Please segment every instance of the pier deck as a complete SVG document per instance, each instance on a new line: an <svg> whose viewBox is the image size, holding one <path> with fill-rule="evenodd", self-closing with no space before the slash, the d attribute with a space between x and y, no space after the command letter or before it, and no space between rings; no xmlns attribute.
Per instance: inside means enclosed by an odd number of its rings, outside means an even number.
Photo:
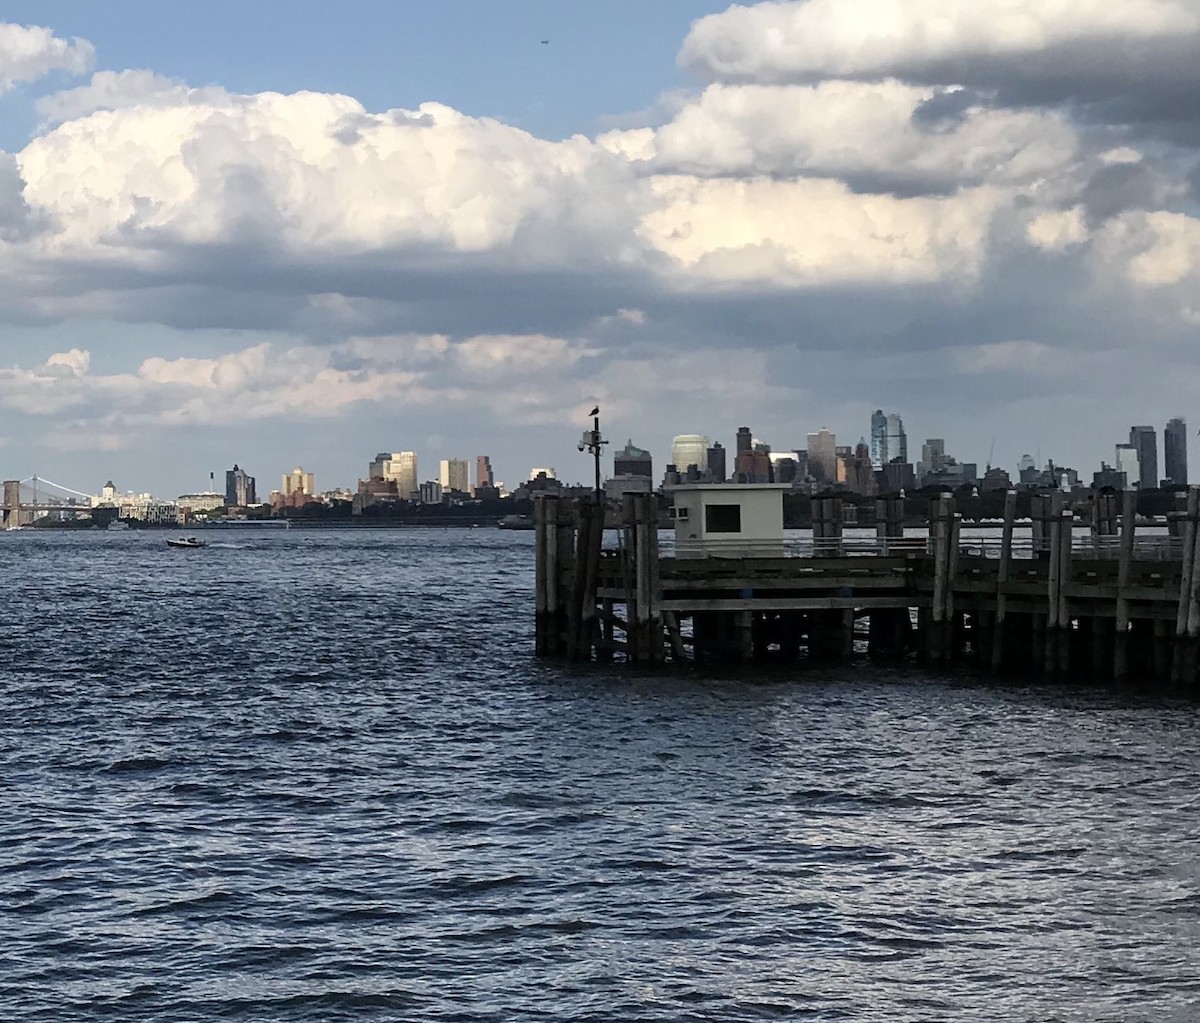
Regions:
<svg viewBox="0 0 1200 1023"><path fill-rule="evenodd" d="M604 549L604 509L549 497L537 501L537 650L540 655L643 663L824 660L856 656L915 658L938 667L966 662L998 673L1007 669L1119 679L1151 675L1195 687L1200 629L1200 572L1196 571L1200 488L1190 489L1166 536L1136 536L1132 492L1098 496L1089 536L1076 537L1059 494L1038 495L1030 533L1018 537L1014 528L1015 495L1010 494L1000 539L964 539L951 495L935 500L927 537L903 536L903 498L880 499L878 537L863 543L840 535L840 498L814 499L814 540L783 544L775 556L740 556L735 545L702 554L660 543L656 507L649 496L627 497L615 548Z"/></svg>

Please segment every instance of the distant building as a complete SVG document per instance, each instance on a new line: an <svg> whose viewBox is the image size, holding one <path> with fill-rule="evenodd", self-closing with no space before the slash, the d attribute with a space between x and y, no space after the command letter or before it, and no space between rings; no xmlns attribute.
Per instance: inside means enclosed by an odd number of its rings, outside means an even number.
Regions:
<svg viewBox="0 0 1200 1023"><path fill-rule="evenodd" d="M419 496L418 471L418 462L416 453L412 451L394 452L385 469L384 478L395 481L400 499L413 500Z"/></svg>
<svg viewBox="0 0 1200 1023"><path fill-rule="evenodd" d="M495 482L490 457L486 455L476 455L476 467L475 484L477 497L479 488L495 489Z"/></svg>
<svg viewBox="0 0 1200 1023"><path fill-rule="evenodd" d="M247 474L235 463L234 467L226 472L225 476L226 484L225 489L226 505L232 507L244 507L258 503L257 499L255 478Z"/></svg>
<svg viewBox="0 0 1200 1023"><path fill-rule="evenodd" d="M889 462L898 458L905 462L908 458L907 439L900 416L896 414L885 414L880 410L876 410L871 418L870 455L872 464L875 469L880 469Z"/></svg>
<svg viewBox="0 0 1200 1023"><path fill-rule="evenodd" d="M1140 487L1141 483L1138 449L1132 444L1117 444L1115 450L1115 469L1125 475L1128 487Z"/></svg>
<svg viewBox="0 0 1200 1023"><path fill-rule="evenodd" d="M1000 467L987 467L981 483L981 489L985 492L1000 490L1008 490L1012 488L1012 483L1009 472Z"/></svg>
<svg viewBox="0 0 1200 1023"><path fill-rule="evenodd" d="M284 498L288 497L295 493L299 493L308 496L313 496L316 492L314 474L306 472L298 465L289 473L283 475L282 480L281 493Z"/></svg>
<svg viewBox="0 0 1200 1023"><path fill-rule="evenodd" d="M443 490L466 495L470 493L469 463L464 459L442 459L439 465L439 482Z"/></svg>
<svg viewBox="0 0 1200 1023"><path fill-rule="evenodd" d="M672 445L672 462L680 473L686 473L688 467L694 465L701 469L707 468L707 454L709 446L709 438L702 435L679 435L674 438Z"/></svg>
<svg viewBox="0 0 1200 1023"><path fill-rule="evenodd" d="M746 425L738 428L736 436L735 456L753 450L753 440L751 431Z"/></svg>
<svg viewBox="0 0 1200 1023"><path fill-rule="evenodd" d="M1102 461L1100 470L1093 474L1092 485L1094 489L1110 488L1116 490L1125 490L1127 486L1126 474Z"/></svg>
<svg viewBox="0 0 1200 1023"><path fill-rule="evenodd" d="M442 484L437 481L427 481L420 484L418 491L420 504L430 505L441 504L444 492Z"/></svg>
<svg viewBox="0 0 1200 1023"><path fill-rule="evenodd" d="M1153 426L1135 426L1130 429L1129 443L1137 450L1139 480L1143 489L1154 489L1159 485L1157 443L1157 432Z"/></svg>
<svg viewBox="0 0 1200 1023"><path fill-rule="evenodd" d="M870 430L870 448L872 464L877 469L881 468L888 460L886 453L887 416L880 408L872 412Z"/></svg>
<svg viewBox="0 0 1200 1023"><path fill-rule="evenodd" d="M1188 482L1187 435L1186 420L1177 416L1169 420L1164 431L1164 469L1165 477L1172 485L1185 486Z"/></svg>
<svg viewBox="0 0 1200 1023"><path fill-rule="evenodd" d="M718 440L709 448L707 454L707 465L708 475L711 482L723 482L727 480L726 450Z"/></svg>
<svg viewBox="0 0 1200 1023"><path fill-rule="evenodd" d="M797 480L802 480L807 479L810 475L810 469L807 449L794 449L793 453L796 463Z"/></svg>
<svg viewBox="0 0 1200 1023"><path fill-rule="evenodd" d="M835 483L838 479L837 448L835 435L823 426L818 432L808 434L808 462L809 474L821 482Z"/></svg>
<svg viewBox="0 0 1200 1023"><path fill-rule="evenodd" d="M791 453L777 453L770 455L772 470L773 482L780 483L794 483L797 479L797 461Z"/></svg>
<svg viewBox="0 0 1200 1023"><path fill-rule="evenodd" d="M225 496L216 492L201 492L203 493L182 494L177 497L175 503L179 512L183 514L194 514L213 511L225 506Z"/></svg>
<svg viewBox="0 0 1200 1023"><path fill-rule="evenodd" d="M915 490L917 485L914 466L898 458L887 463L881 472L882 480L880 488L884 493L896 493L902 490Z"/></svg>
<svg viewBox="0 0 1200 1023"><path fill-rule="evenodd" d="M860 440L852 454L842 456L842 463L844 467L844 482L852 493L864 496L874 496L878 491L875 473L871 460L870 449L865 440Z"/></svg>
<svg viewBox="0 0 1200 1023"><path fill-rule="evenodd" d="M918 484L923 487L930 484L928 478L941 472L946 461L945 442L943 438L928 438L922 446L921 459L917 462L916 471Z"/></svg>
<svg viewBox="0 0 1200 1023"><path fill-rule="evenodd" d="M748 450L736 454L735 461L733 479L735 483L748 484L764 484L773 482L772 462L769 453L755 450Z"/></svg>
<svg viewBox="0 0 1200 1023"><path fill-rule="evenodd" d="M529 481L535 481L542 478L557 481L557 475L554 467L535 467L530 470Z"/></svg>
<svg viewBox="0 0 1200 1023"><path fill-rule="evenodd" d="M614 452L614 465L613 476L618 477L632 477L653 479L653 460L650 452L637 446L629 439L622 450Z"/></svg>

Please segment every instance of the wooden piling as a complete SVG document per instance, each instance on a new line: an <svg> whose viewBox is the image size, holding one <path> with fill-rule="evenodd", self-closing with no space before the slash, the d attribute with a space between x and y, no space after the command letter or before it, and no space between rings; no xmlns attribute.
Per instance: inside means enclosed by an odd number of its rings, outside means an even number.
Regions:
<svg viewBox="0 0 1200 1023"><path fill-rule="evenodd" d="M993 624L990 665L993 672L999 672L1004 666L1005 621L1007 614L1007 598L1006 589L1011 567L1013 539L1017 495L1015 490L1008 490L1005 495L1003 524L999 565L997 571L996 596L996 609Z"/></svg>
<svg viewBox="0 0 1200 1023"><path fill-rule="evenodd" d="M1135 537L1136 493L1132 488L1127 488L1122 494L1122 505L1114 644L1113 671L1115 681L1126 681L1129 676L1129 644L1130 618L1128 594L1132 567Z"/></svg>
<svg viewBox="0 0 1200 1023"><path fill-rule="evenodd" d="M1180 683L1185 673L1186 650L1191 602L1193 598L1192 584L1196 567L1196 542L1197 518L1200 513L1200 488L1189 488L1186 497L1183 521L1178 523L1174 532L1182 537L1181 568L1174 634L1175 638L1172 660L1171 676L1173 682Z"/></svg>
<svg viewBox="0 0 1200 1023"><path fill-rule="evenodd" d="M1043 672L1047 675L1056 674L1058 667L1058 647L1060 638L1059 621L1061 604L1060 597L1062 558L1061 554L1062 538L1062 515L1058 514L1046 521L1048 550L1047 583L1047 608L1045 620L1045 648L1043 654Z"/></svg>
<svg viewBox="0 0 1200 1023"><path fill-rule="evenodd" d="M1060 539L1059 602L1058 620L1059 624L1058 659L1056 669L1061 675L1070 672L1073 642L1073 623L1070 604L1070 591L1072 583L1073 539L1074 517L1072 511L1063 509L1060 514Z"/></svg>

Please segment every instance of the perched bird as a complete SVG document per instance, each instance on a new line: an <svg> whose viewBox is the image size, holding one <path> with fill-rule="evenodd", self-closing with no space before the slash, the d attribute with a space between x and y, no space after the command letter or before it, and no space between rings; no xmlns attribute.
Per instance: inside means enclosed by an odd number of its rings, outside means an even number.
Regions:
<svg viewBox="0 0 1200 1023"><path fill-rule="evenodd" d="M599 406L594 407L589 414L591 416L597 416L599 413Z"/></svg>

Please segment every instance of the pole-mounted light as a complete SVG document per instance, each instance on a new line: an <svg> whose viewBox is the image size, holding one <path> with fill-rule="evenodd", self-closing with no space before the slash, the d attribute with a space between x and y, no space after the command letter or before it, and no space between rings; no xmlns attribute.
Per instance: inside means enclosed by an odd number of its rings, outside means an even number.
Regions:
<svg viewBox="0 0 1200 1023"><path fill-rule="evenodd" d="M579 452L590 451L594 460L594 476L595 498L598 503L603 503L603 492L601 478L601 455L603 447L609 443L602 438L600 430L599 408L597 405L590 414L593 418L593 428L589 431L584 431L578 446Z"/></svg>

